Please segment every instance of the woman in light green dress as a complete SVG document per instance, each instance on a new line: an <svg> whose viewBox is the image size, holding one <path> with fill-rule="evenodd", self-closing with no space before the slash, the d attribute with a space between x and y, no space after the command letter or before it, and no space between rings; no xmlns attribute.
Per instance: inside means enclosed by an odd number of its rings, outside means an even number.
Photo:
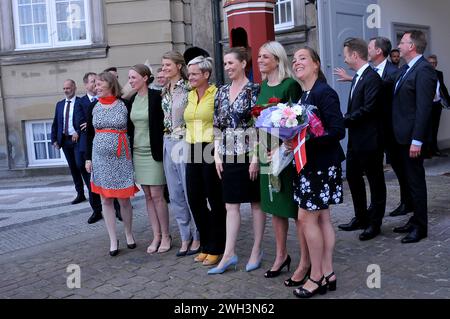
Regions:
<svg viewBox="0 0 450 319"><path fill-rule="evenodd" d="M161 244L161 239L170 237L169 230L169 218L167 202L164 197L164 188L166 184L162 162L163 156L163 120L164 116L161 106L161 96L159 91L149 89L148 86L152 78L151 73L148 67L142 64L137 64L129 70L129 82L132 88L138 92L130 99L130 127L128 128L133 154L133 161L136 180L136 183L140 184L145 194L147 210L154 236L152 242L147 249L147 253L163 252L167 251L171 246L165 247Z"/></svg>

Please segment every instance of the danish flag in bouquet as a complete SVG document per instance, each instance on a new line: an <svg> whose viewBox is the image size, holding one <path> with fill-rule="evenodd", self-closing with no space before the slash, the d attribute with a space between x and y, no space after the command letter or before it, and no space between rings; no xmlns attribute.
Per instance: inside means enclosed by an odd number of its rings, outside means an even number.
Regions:
<svg viewBox="0 0 450 319"><path fill-rule="evenodd" d="M278 149L272 156L273 168L272 174L276 176L288 165L294 157L298 174L307 163L305 143L307 139L311 136L319 137L325 134L323 126L320 119L317 114L317 108L312 105L288 103L280 103L262 110L255 123L256 127L265 131L270 134L280 138L282 141L293 140L294 152L287 152L283 146Z"/></svg>

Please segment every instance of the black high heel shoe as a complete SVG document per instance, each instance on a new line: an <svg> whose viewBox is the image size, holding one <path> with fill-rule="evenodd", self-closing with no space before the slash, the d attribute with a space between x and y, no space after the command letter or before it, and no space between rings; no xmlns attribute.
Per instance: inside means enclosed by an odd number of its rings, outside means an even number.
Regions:
<svg viewBox="0 0 450 319"><path fill-rule="evenodd" d="M112 251L109 251L110 256L114 256L118 255L119 251L119 240L117 240L117 249Z"/></svg>
<svg viewBox="0 0 450 319"><path fill-rule="evenodd" d="M329 274L330 275L325 276L326 285L328 290L331 291L335 291L337 288L336 283L336 279L335 279L332 281L328 280L334 275L335 275L334 271Z"/></svg>
<svg viewBox="0 0 450 319"><path fill-rule="evenodd" d="M133 239L134 243L130 244L127 243L127 247L130 249L135 249L137 246L136 242L133 236Z"/></svg>
<svg viewBox="0 0 450 319"><path fill-rule="evenodd" d="M286 265L289 272L290 270L291 259L289 255L288 254L286 259L280 267L280 268L274 271L270 270L269 270L264 274L265 278L273 278L279 276L282 270Z"/></svg>
<svg viewBox="0 0 450 319"><path fill-rule="evenodd" d="M296 281L291 278L293 277L291 277L284 281L284 285L288 287L294 287L299 286L305 284L309 277L311 272L311 268L310 266L307 272L304 277L300 281Z"/></svg>
<svg viewBox="0 0 450 319"><path fill-rule="evenodd" d="M327 290L327 284L322 284L323 280L324 280L324 276L323 276L317 281L313 280L311 277L307 280L313 281L312 282L319 286L317 288L311 291L308 290L303 287L298 288L293 291L293 293L296 297L301 298L310 298L317 294L318 293L322 295L326 294Z"/></svg>

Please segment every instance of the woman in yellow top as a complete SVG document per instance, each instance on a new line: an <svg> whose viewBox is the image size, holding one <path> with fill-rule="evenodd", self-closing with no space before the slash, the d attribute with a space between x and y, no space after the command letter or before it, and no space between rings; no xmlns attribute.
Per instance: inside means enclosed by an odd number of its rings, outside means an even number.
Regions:
<svg viewBox="0 0 450 319"><path fill-rule="evenodd" d="M189 62L188 67L189 82L192 88L188 96L188 104L184 113L184 117L186 124L186 140L190 149L186 171L187 197L200 236L201 250L199 255L195 257L195 261L201 262L205 265L213 265L219 261L219 256L224 252L226 231L225 227L226 219L226 211L222 196L220 181L216 172L214 161L213 125L214 107L214 98L217 91L216 85L207 83L212 73L212 59L199 56Z"/></svg>

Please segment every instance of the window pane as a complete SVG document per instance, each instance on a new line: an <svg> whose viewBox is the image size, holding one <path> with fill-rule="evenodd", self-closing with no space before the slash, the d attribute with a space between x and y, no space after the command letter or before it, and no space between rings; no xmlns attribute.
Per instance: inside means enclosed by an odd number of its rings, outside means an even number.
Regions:
<svg viewBox="0 0 450 319"><path fill-rule="evenodd" d="M57 25L58 41L71 41L71 33L66 22L61 22L63 23L58 23Z"/></svg>
<svg viewBox="0 0 450 319"><path fill-rule="evenodd" d="M69 16L68 9L68 4L66 3L59 3L57 4L56 5L56 12L57 22L68 21Z"/></svg>
<svg viewBox="0 0 450 319"><path fill-rule="evenodd" d="M44 123L34 123L33 125L32 123L33 141L44 141L46 136L45 131Z"/></svg>
<svg viewBox="0 0 450 319"><path fill-rule="evenodd" d="M39 3L44 3L47 1L45 0L32 0L33 5L34 4Z"/></svg>
<svg viewBox="0 0 450 319"><path fill-rule="evenodd" d="M279 5L276 5L275 8L274 16L275 18L275 22L273 23L278 24L279 24Z"/></svg>
<svg viewBox="0 0 450 319"><path fill-rule="evenodd" d="M45 126L46 128L46 139L49 141L51 141L51 136L52 122L47 122Z"/></svg>
<svg viewBox="0 0 450 319"><path fill-rule="evenodd" d="M28 6L20 6L19 9L19 23L20 25L27 24L31 24L33 23L32 16L32 7L27 5Z"/></svg>
<svg viewBox="0 0 450 319"><path fill-rule="evenodd" d="M49 159L57 159L61 158L60 150L56 149L51 143L52 142L48 142L47 145L49 157Z"/></svg>
<svg viewBox="0 0 450 319"><path fill-rule="evenodd" d="M46 143L44 142L40 143L35 143L34 147L35 151L35 156L36 160L40 160L45 159L43 160L47 159L46 150Z"/></svg>
<svg viewBox="0 0 450 319"><path fill-rule="evenodd" d="M286 4L287 6L286 12L287 18L287 22L292 22L293 18L292 20L291 2L290 1Z"/></svg>
<svg viewBox="0 0 450 319"><path fill-rule="evenodd" d="M28 44L34 44L33 29L33 27L31 26L21 26L20 29L20 34L21 44L25 45Z"/></svg>
<svg viewBox="0 0 450 319"><path fill-rule="evenodd" d="M46 18L47 13L46 10L46 6L44 5L34 5L33 8L33 22L36 23L46 23L47 19Z"/></svg>
<svg viewBox="0 0 450 319"><path fill-rule="evenodd" d="M41 43L47 43L48 41L48 34L47 25L45 24L41 25L37 25L34 27L35 41L36 44Z"/></svg>
<svg viewBox="0 0 450 319"><path fill-rule="evenodd" d="M19 0L18 3L19 5L24 4L30 4L31 2L31 0Z"/></svg>
<svg viewBox="0 0 450 319"><path fill-rule="evenodd" d="M82 20L85 19L84 1L71 1L71 6L72 10L75 10L74 14L76 14L79 16L78 20Z"/></svg>
<svg viewBox="0 0 450 319"><path fill-rule="evenodd" d="M86 30L84 21L80 22L78 22L80 27L81 28L73 28L72 30L73 40L85 40L86 38Z"/></svg>
<svg viewBox="0 0 450 319"><path fill-rule="evenodd" d="M280 23L285 23L286 21L286 4L284 3L282 4L280 4L281 19Z"/></svg>

